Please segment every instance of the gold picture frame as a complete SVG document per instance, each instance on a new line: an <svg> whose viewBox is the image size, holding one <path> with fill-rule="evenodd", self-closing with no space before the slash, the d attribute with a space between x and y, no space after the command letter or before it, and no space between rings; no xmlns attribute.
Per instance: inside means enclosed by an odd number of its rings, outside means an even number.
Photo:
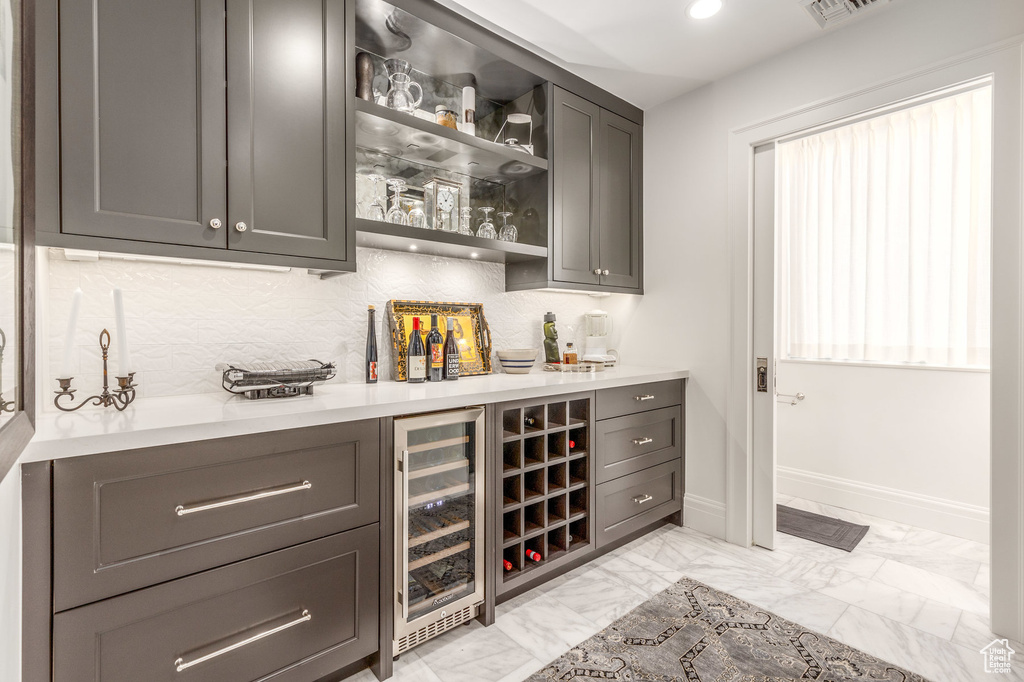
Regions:
<svg viewBox="0 0 1024 682"><path fill-rule="evenodd" d="M441 335L446 337L446 323L441 322L448 317L455 317L455 336L460 348L460 376L486 375L491 373L491 355L492 347L489 327L485 318L482 303L437 302L400 300L391 300L386 305L386 311L392 343L392 380L407 381L407 357L408 341L412 328L412 317L419 317L424 325L424 333L430 330L430 315L438 315Z"/></svg>

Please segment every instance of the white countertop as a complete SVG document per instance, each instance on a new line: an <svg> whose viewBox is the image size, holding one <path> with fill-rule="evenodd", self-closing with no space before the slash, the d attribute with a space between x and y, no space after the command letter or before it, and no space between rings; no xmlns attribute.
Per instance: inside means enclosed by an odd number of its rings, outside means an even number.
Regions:
<svg viewBox="0 0 1024 682"><path fill-rule="evenodd" d="M74 413L43 412L37 416L36 434L20 461L31 462L309 426L465 407L469 405L518 400L672 379L688 379L689 371L640 367L623 366L591 374L570 374L535 370L527 375L494 374L436 383L410 384L383 380L375 385L330 382L315 387L313 396L252 401L226 392L188 396L140 399L123 412L91 406Z"/></svg>

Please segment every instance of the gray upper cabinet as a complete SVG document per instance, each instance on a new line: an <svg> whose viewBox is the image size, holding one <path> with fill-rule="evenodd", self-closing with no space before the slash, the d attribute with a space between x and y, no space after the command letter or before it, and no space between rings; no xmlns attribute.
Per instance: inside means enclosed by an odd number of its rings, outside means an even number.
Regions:
<svg viewBox="0 0 1024 682"><path fill-rule="evenodd" d="M346 235L346 52L344 0L227 0L229 199L228 245L231 249L346 261L351 248Z"/></svg>
<svg viewBox="0 0 1024 682"><path fill-rule="evenodd" d="M642 289L641 180L641 126L576 95L555 86L552 139L552 254L551 278L556 282L589 285L593 288L625 291Z"/></svg>
<svg viewBox="0 0 1024 682"><path fill-rule="evenodd" d="M343 270L354 268L354 236L346 227L346 201L352 181L347 178L347 25L345 0L226 0L168 2L161 0L59 0L60 145L60 225L43 224L41 244ZM45 196L56 183L48 176L40 176ZM52 61L55 50L41 53L41 58ZM43 116L44 129L58 123Z"/></svg>
<svg viewBox="0 0 1024 682"><path fill-rule="evenodd" d="M209 228L210 220L226 218L226 181L224 14L222 1L170 2L151 0L62 0L60 4L60 86L62 231L69 234L222 248L227 244L225 232Z"/></svg>

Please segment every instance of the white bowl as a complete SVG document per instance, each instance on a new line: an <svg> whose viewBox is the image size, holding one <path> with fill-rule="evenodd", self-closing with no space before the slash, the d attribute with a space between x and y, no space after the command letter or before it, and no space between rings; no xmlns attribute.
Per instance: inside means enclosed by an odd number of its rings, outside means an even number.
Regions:
<svg viewBox="0 0 1024 682"><path fill-rule="evenodd" d="M501 350L497 351L498 358L501 365L505 372L511 374L525 374L530 372L534 365L537 357L539 353L539 349L534 348L532 349L517 349Z"/></svg>

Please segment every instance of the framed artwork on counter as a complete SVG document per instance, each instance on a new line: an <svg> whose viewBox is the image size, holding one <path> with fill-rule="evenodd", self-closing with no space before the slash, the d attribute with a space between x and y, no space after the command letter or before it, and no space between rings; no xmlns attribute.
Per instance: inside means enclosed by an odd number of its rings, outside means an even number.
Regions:
<svg viewBox="0 0 1024 682"><path fill-rule="evenodd" d="M407 381L407 357L409 337L413 327L412 319L417 316L421 321L421 332L425 335L431 330L431 315L438 315L438 327L443 337L446 336L446 318L454 317L454 336L460 350L460 376L491 374L491 339L482 304L476 303L441 302L392 300L386 304L386 315L390 329L392 354L392 380Z"/></svg>

